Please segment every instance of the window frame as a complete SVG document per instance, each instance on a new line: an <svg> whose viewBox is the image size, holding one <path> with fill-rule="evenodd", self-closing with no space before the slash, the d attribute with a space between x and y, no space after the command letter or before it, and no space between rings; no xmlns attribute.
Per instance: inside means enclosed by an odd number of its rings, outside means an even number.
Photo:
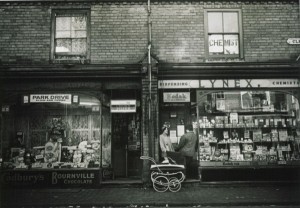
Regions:
<svg viewBox="0 0 300 208"><path fill-rule="evenodd" d="M225 59L236 58L244 58L244 53L243 36L242 17L242 13L241 9L205 9L204 12L204 20L205 40L205 54L206 58L211 59L216 59L221 58ZM209 48L208 41L209 37L208 26L208 13L210 12L222 12L220 13L229 12L236 12L238 16L238 30L239 50L239 54L232 54L214 55L210 55L209 52ZM222 32L224 33L211 33L214 34L231 35L237 33L226 33Z"/></svg>
<svg viewBox="0 0 300 208"><path fill-rule="evenodd" d="M90 34L91 36L90 27L90 17L91 19L90 9L53 9L51 13L51 45L50 58L51 62L56 63L89 63L90 61ZM75 14L85 14L87 18L86 33L86 55L84 59L85 60L69 59L55 59L55 50L56 30L56 18L57 14L65 14L63 15L70 14ZM68 54L65 55L68 56Z"/></svg>

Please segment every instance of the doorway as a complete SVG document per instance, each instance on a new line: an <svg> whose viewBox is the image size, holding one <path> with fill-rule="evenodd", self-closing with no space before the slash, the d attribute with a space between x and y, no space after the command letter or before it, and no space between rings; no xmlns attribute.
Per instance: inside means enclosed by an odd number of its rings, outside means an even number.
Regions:
<svg viewBox="0 0 300 208"><path fill-rule="evenodd" d="M140 160L141 152L140 129L140 119L138 113L113 113L112 116L112 157L114 173L116 178L133 178L141 176L142 165L142 161Z"/></svg>

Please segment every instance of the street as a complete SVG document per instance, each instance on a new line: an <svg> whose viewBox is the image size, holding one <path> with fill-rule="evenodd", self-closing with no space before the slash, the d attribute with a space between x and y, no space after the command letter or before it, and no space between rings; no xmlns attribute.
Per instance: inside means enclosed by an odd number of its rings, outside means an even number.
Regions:
<svg viewBox="0 0 300 208"><path fill-rule="evenodd" d="M156 192L152 187L102 187L95 189L83 189L79 188L73 189L8 189L2 191L1 208L10 208L14 207L19 208L90 208L100 208L134 207L142 208L151 207L300 207L300 188L299 184L246 184L242 185L200 185L196 186L188 185L184 185L180 191L175 193L168 191L161 193Z"/></svg>

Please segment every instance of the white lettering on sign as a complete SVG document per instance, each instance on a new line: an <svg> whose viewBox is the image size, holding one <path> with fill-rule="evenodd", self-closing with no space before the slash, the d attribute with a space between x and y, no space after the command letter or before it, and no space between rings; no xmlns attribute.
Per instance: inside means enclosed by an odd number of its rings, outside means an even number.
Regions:
<svg viewBox="0 0 300 208"><path fill-rule="evenodd" d="M16 182L21 183L26 182L34 184L38 183L40 181L44 181L45 179L43 175L42 174L38 174L32 173L32 175L27 175L19 173L8 173L3 175L3 179L4 183Z"/></svg>
<svg viewBox="0 0 300 208"><path fill-rule="evenodd" d="M112 114L113 113L129 113L136 112L136 100L111 100L110 109Z"/></svg>
<svg viewBox="0 0 300 208"><path fill-rule="evenodd" d="M52 184L57 184L59 180L63 180L65 184L84 184L92 182L92 181L95 177L94 173L63 173L53 172L52 175Z"/></svg>
<svg viewBox="0 0 300 208"><path fill-rule="evenodd" d="M69 94L34 94L30 95L30 103L45 103L58 102L67 104L71 104L71 97L73 97Z"/></svg>
<svg viewBox="0 0 300 208"><path fill-rule="evenodd" d="M295 45L300 44L300 38L289 38L287 41L288 45L289 44Z"/></svg>

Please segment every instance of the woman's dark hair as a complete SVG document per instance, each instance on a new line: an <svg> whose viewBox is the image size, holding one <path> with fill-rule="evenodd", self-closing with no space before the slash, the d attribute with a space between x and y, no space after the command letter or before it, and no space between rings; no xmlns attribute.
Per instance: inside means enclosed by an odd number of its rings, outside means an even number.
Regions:
<svg viewBox="0 0 300 208"><path fill-rule="evenodd" d="M169 128L167 126L163 126L162 129L161 133L163 133L165 130L166 128L168 131L167 136L169 133Z"/></svg>

